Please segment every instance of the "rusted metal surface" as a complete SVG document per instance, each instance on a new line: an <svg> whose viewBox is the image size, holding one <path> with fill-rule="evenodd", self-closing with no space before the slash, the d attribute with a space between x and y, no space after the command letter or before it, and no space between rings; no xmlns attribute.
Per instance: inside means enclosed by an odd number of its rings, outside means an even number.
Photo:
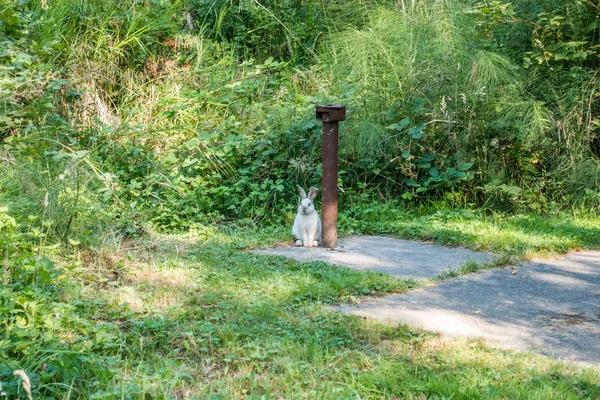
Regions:
<svg viewBox="0 0 600 400"><path fill-rule="evenodd" d="M328 122L342 121L346 119L346 111L345 106L338 104L332 104L328 105L316 105L316 119L321 121Z"/></svg>
<svg viewBox="0 0 600 400"><path fill-rule="evenodd" d="M322 234L321 247L337 248L337 227L338 205L338 192L337 188L338 174L338 127L339 121L345 120L346 112L344 105L332 104L334 105L316 105L316 115L317 119L323 121L322 148Z"/></svg>

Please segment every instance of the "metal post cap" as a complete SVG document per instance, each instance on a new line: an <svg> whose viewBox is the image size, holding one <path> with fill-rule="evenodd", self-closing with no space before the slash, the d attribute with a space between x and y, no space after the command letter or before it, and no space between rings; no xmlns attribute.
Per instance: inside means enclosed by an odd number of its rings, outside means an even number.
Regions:
<svg viewBox="0 0 600 400"><path fill-rule="evenodd" d="M346 109L344 105L338 104L330 104L326 105L316 105L316 119L327 122L331 122L342 121L346 119Z"/></svg>

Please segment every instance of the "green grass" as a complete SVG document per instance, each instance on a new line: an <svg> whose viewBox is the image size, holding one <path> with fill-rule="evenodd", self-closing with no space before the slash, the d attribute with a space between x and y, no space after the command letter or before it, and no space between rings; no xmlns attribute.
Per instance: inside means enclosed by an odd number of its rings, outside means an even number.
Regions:
<svg viewBox="0 0 600 400"><path fill-rule="evenodd" d="M600 246L600 218L591 214L540 216L487 216L467 211L406 211L405 203L343 205L370 196L477 205L494 210L536 210L540 214L577 204L598 207L599 168L592 140L595 133L592 104L599 87L595 65L583 66L578 59L520 69L524 52L531 47L531 34L500 23L506 34L477 34L482 15L462 12L474 2L395 2L377 1L321 2L195 1L190 15L184 2L88 2L58 1L2 2L0 42L7 47L0 60L0 258L0 397L27 398L13 370L24 369L30 375L35 398L104 399L127 398L600 398L597 372L559 365L541 357L502 352L468 340L450 340L399 326L388 326L331 312L327 305L411 289L417 283L325 265L256 256L244 250L288 241L295 194L293 184L319 181L319 125L314 120L314 102L344 102L349 117L340 130L341 234L382 234L494 252L502 257L494 264L469 263L438 278L445 279L516 260ZM140 241L122 242L123 236L140 234L151 222L159 229L189 231L188 235L173 237L150 234ZM290 210L286 227L263 228L261 221L282 220L281 209ZM236 221L237 227L196 225L192 222ZM186 14L195 20L193 31L182 29ZM590 7L580 21L595 21L596 10ZM567 8L548 13L560 19ZM553 19L543 17L540 33ZM579 34L565 34L576 43Z"/></svg>
<svg viewBox="0 0 600 400"><path fill-rule="evenodd" d="M440 281L476 271L510 264L538 257L554 257L567 252L588 249L600 249L600 217L590 213L562 213L553 217L526 215L488 215L468 210L437 210L429 208L418 211L405 210L401 204L392 202L381 204L354 205L348 212L341 215L340 231L344 234L382 234L402 238L432 242L443 245L462 247L478 251L491 252L499 256L488 263L468 261L457 269L451 269L434 278L433 281Z"/></svg>
<svg viewBox="0 0 600 400"><path fill-rule="evenodd" d="M564 213L554 216L506 215L497 215L489 216L466 210L458 210L452 211L427 209L421 212L405 211L401 205L394 203L352 206L340 219L341 231L345 234L361 233L378 234L385 234L404 238L436 242L440 244L470 248L476 250L492 252L504 256L525 259L537 256L550 256L580 249L600 249L600 217L592 214L570 214Z"/></svg>
<svg viewBox="0 0 600 400"><path fill-rule="evenodd" d="M139 240L124 242L112 249L83 250L63 259L61 264L77 266L72 270L64 269L60 282L62 300L72 308L67 315L75 328L62 332L63 340L80 347L77 368L69 364L69 353L57 348L40 348L42 342L31 342L25 370L33 376L34 397L99 399L252 398L336 399L341 398L434 399L591 399L600 397L600 380L597 369L565 365L537 355L513 353L492 348L477 340L448 338L398 325L384 324L332 311L329 305L392 292L403 292L415 286L415 282L398 280L385 275L355 271L318 262L302 263L279 257L258 256L245 250L290 240L287 228L196 227L189 234L176 236L152 235ZM440 213L411 219L411 226L420 230L411 236L471 247L499 239L478 238L474 227L496 227L494 238L500 238L518 228L535 238L557 235L556 228L566 226L578 243L591 243L596 232L587 219L546 220L546 224L534 224L526 217L494 219L471 214ZM521 241L522 255L538 251L538 239ZM459 273L471 272L485 266L468 262ZM17 366L14 359L0 363L0 370ZM53 368L71 371L71 376L56 374ZM5 388L18 383L2 378ZM389 222L399 226L407 220ZM469 235L450 234L467 232L473 227ZM479 230L487 235L491 230Z"/></svg>
<svg viewBox="0 0 600 400"><path fill-rule="evenodd" d="M432 278L432 282L437 282L456 277L462 275L475 272L482 270L501 266L511 264L514 260L510 257L504 256L500 256L488 262L479 262L472 260L467 261L457 269L450 269L440 274L436 277Z"/></svg>

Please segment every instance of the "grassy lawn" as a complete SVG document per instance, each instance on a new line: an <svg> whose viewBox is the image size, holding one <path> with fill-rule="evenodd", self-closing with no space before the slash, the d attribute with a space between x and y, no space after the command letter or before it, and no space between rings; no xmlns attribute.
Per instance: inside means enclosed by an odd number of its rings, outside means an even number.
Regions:
<svg viewBox="0 0 600 400"><path fill-rule="evenodd" d="M428 210L422 213L406 213L393 205L353 206L348 213L342 216L343 233L362 233L387 234L404 238L421 240L491 252L520 259L528 259L534 257L552 256L575 250L589 248L600 249L600 217L587 214L561 214L553 217L521 215L506 216L502 215L487 216L466 210L432 212Z"/></svg>
<svg viewBox="0 0 600 400"><path fill-rule="evenodd" d="M320 263L300 263L283 258L258 256L244 250L288 240L287 228L266 230L200 227L183 236L153 235L108 249L80 251L64 262L64 266L76 266L71 270L63 269L63 300L72 307L73 331L63 333L65 342L83 343L83 357L71 357L65 348L42 348L42 343L32 342L27 365L17 365L32 374L34 393L51 398L113 399L200 398L223 399L252 398L337 399L342 398L435 399L600 399L600 376L597 369L565 365L537 355L513 353L492 348L477 340L448 338L398 325L394 326L332 312L326 305L355 300L359 297L406 291L416 284L379 274L359 272ZM360 232L386 233L488 250L506 249L507 254L521 257L598 246L598 220L570 218L558 220L517 217L494 219L463 212L409 217L384 224L360 226ZM73 373L69 384L52 383L53 367ZM359 231L344 220L343 229L346 233ZM1 368L18 367L9 359Z"/></svg>

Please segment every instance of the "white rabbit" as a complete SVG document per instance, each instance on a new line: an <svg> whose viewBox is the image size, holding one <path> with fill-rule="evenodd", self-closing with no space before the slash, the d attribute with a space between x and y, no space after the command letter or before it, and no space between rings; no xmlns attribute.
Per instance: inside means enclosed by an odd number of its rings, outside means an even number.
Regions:
<svg viewBox="0 0 600 400"><path fill-rule="evenodd" d="M300 246L309 247L318 246L321 239L321 221L318 214L315 209L313 201L319 191L315 188L311 188L307 197L305 192L301 187L297 185L298 190L301 197L300 205L296 216L292 230L292 233L296 239L295 245Z"/></svg>

